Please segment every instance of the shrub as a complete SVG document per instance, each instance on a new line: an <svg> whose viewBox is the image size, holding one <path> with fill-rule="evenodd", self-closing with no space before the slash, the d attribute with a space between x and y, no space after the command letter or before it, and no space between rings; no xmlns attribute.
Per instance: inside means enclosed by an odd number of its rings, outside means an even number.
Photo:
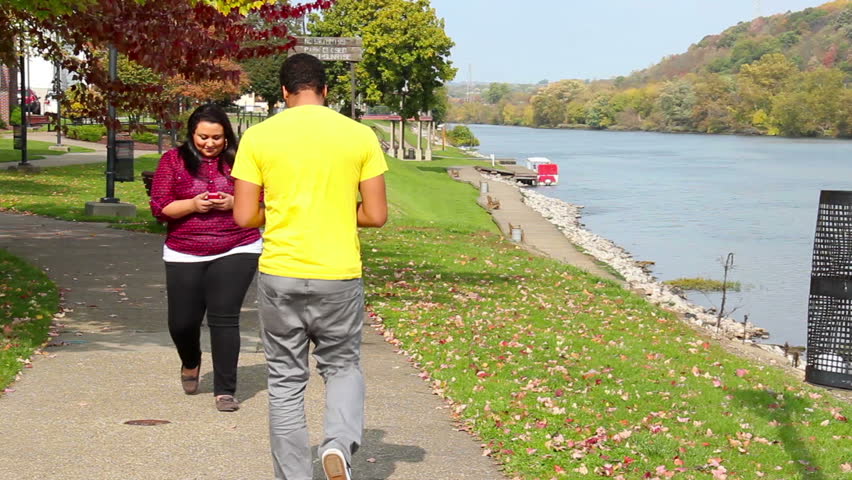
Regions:
<svg viewBox="0 0 852 480"><path fill-rule="evenodd" d="M14 106L10 113L10 124L15 126L22 125L22 111L20 106Z"/></svg>
<svg viewBox="0 0 852 480"><path fill-rule="evenodd" d="M478 140L467 126L457 125L447 134L448 139L453 145L461 147L464 146L477 146L481 143Z"/></svg>
<svg viewBox="0 0 852 480"><path fill-rule="evenodd" d="M143 143L156 144L158 140L158 134L149 132L133 132L130 137L135 141Z"/></svg>
<svg viewBox="0 0 852 480"><path fill-rule="evenodd" d="M0 117L0 129L6 129L8 126L5 121L4 121L2 117Z"/></svg>
<svg viewBox="0 0 852 480"><path fill-rule="evenodd" d="M663 282L669 285L675 286L687 291L718 292L722 291L724 285L722 281L712 279L702 278L681 278L670 280ZM730 291L741 291L741 286L740 282L734 281L728 281L725 288Z"/></svg>
<svg viewBox="0 0 852 480"><path fill-rule="evenodd" d="M76 139L84 141L95 142L99 141L106 133L106 127L102 125L80 125L78 126L68 126L66 135L70 138Z"/></svg>

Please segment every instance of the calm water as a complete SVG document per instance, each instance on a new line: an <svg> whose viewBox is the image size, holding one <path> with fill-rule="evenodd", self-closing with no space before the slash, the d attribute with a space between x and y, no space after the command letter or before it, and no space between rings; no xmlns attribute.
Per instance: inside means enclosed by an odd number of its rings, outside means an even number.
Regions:
<svg viewBox="0 0 852 480"><path fill-rule="evenodd" d="M686 276L722 279L724 258L733 251L735 265L728 278L742 283L743 291L728 296L726 310L737 307L731 316L740 321L746 313L751 321L771 331L770 343L806 344L808 288L819 190L852 190L852 141L799 140L775 138L561 130L541 130L517 127L475 125L470 127L481 142L480 153L522 159L531 156L545 156L560 165L560 186L536 188L538 192L585 207L582 220L587 229L609 239L631 252L635 259L655 261L654 274L662 281ZM693 293L689 299L707 306L719 306L720 297Z"/></svg>

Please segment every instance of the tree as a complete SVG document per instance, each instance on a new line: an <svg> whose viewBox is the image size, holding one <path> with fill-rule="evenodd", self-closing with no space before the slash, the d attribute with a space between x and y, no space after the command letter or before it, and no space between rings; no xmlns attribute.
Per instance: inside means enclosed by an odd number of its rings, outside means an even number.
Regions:
<svg viewBox="0 0 852 480"><path fill-rule="evenodd" d="M586 124L593 128L604 129L615 123L614 116L614 112L610 104L612 96L610 92L600 92L585 106L585 118Z"/></svg>
<svg viewBox="0 0 852 480"><path fill-rule="evenodd" d="M457 125L446 134L451 144L457 146L477 146L481 143L479 141L468 127L463 125Z"/></svg>
<svg viewBox="0 0 852 480"><path fill-rule="evenodd" d="M261 96L268 104L268 114L270 115L274 112L274 107L278 102L283 101L283 95L280 83L279 72L281 65L286 58L284 54L249 59L245 60L242 65L248 77L248 90Z"/></svg>
<svg viewBox="0 0 852 480"><path fill-rule="evenodd" d="M0 0L0 28L4 33L5 43L0 42L0 60L8 64L14 63L17 52L13 43L7 40L13 36L26 38L29 51L62 64L63 68L74 72L81 81L79 89L81 103L87 107L89 116L104 118L105 108L87 86L104 93L103 98L114 100L120 96L127 109L146 108L162 116L166 115L171 105L160 101L163 85L143 89L131 88L121 80L110 82L105 63L96 59L96 53L112 46L136 63L166 77L180 76L191 81L220 80L238 82L239 72L224 67L223 60L239 60L282 52L291 47L293 42L287 36L288 30L281 20L300 16L310 11L330 7L332 0L320 0L296 6L241 0L212 0L208 3L189 0L163 1L123 0L77 0L69 3L52 0ZM238 11L252 8L272 27L254 27L245 21L245 15ZM225 13L219 11L232 6L238 7ZM48 14L38 8L46 4Z"/></svg>
<svg viewBox="0 0 852 480"><path fill-rule="evenodd" d="M844 74L840 70L823 68L798 74L796 80L789 83L794 88L776 95L773 100L772 117L780 133L786 135L794 136L839 135L845 127L841 125L843 108L837 108L843 104L844 82Z"/></svg>
<svg viewBox="0 0 852 480"><path fill-rule="evenodd" d="M694 90L696 99L692 116L692 122L698 131L709 133L718 133L736 129L737 123L734 113L734 98L736 86L731 76L715 74L703 74L696 77L694 84Z"/></svg>
<svg viewBox="0 0 852 480"><path fill-rule="evenodd" d="M556 126L560 124L567 123L566 118L566 108L568 104L585 90L585 85L580 80L561 80L546 86L533 96L531 100L534 114L534 121L536 125Z"/></svg>
<svg viewBox="0 0 852 480"><path fill-rule="evenodd" d="M799 69L783 54L777 53L775 54L767 54L754 63L743 65L737 77L740 95L753 110L761 109L768 111L771 105L772 97L780 92L786 83Z"/></svg>
<svg viewBox="0 0 852 480"><path fill-rule="evenodd" d="M671 128L691 128L691 122L693 114L693 109L696 103L696 98L693 86L690 82L685 79L680 79L675 81L667 82L661 90L658 101L660 110L664 117L667 125Z"/></svg>
<svg viewBox="0 0 852 480"><path fill-rule="evenodd" d="M363 40L363 60L356 65L356 76L359 90L368 105L384 104L392 108L399 106L400 114L407 118L432 109L437 105L436 89L455 77L456 70L448 59L453 42L444 32L444 21L438 18L428 0L337 0L333 7L323 12L322 16L312 14L309 29L314 36L360 36ZM350 78L346 65L337 62L329 69L330 101L344 103L349 101Z"/></svg>
<svg viewBox="0 0 852 480"><path fill-rule="evenodd" d="M487 103L493 104L497 104L505 97L510 93L511 89L509 85L505 83L491 83L487 89L484 94L484 98Z"/></svg>

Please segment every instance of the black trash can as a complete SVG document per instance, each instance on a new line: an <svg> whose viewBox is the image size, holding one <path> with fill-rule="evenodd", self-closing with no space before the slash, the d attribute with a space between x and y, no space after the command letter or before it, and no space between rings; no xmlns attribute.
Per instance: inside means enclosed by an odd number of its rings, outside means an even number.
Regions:
<svg viewBox="0 0 852 480"><path fill-rule="evenodd" d="M814 243L808 313L806 382L838 388L852 389L852 191L821 191Z"/></svg>
<svg viewBox="0 0 852 480"><path fill-rule="evenodd" d="M122 182L130 182L134 181L134 142L131 140L115 140L115 180Z"/></svg>
<svg viewBox="0 0 852 480"><path fill-rule="evenodd" d="M23 148L22 127L19 125L13 125L13 150L22 150Z"/></svg>

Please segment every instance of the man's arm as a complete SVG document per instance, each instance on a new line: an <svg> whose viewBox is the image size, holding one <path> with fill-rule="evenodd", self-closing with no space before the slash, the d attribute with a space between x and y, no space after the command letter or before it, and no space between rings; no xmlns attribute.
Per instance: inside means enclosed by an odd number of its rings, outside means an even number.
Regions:
<svg viewBox="0 0 852 480"><path fill-rule="evenodd" d="M233 214L235 222L241 227L252 228L263 226L265 222L265 210L260 203L261 186L244 180L235 179L235 188Z"/></svg>
<svg viewBox="0 0 852 480"><path fill-rule="evenodd" d="M387 211L386 188L383 174L366 180L359 183L359 189L362 200L357 207L357 225L360 227L380 227L384 225L387 220Z"/></svg>

